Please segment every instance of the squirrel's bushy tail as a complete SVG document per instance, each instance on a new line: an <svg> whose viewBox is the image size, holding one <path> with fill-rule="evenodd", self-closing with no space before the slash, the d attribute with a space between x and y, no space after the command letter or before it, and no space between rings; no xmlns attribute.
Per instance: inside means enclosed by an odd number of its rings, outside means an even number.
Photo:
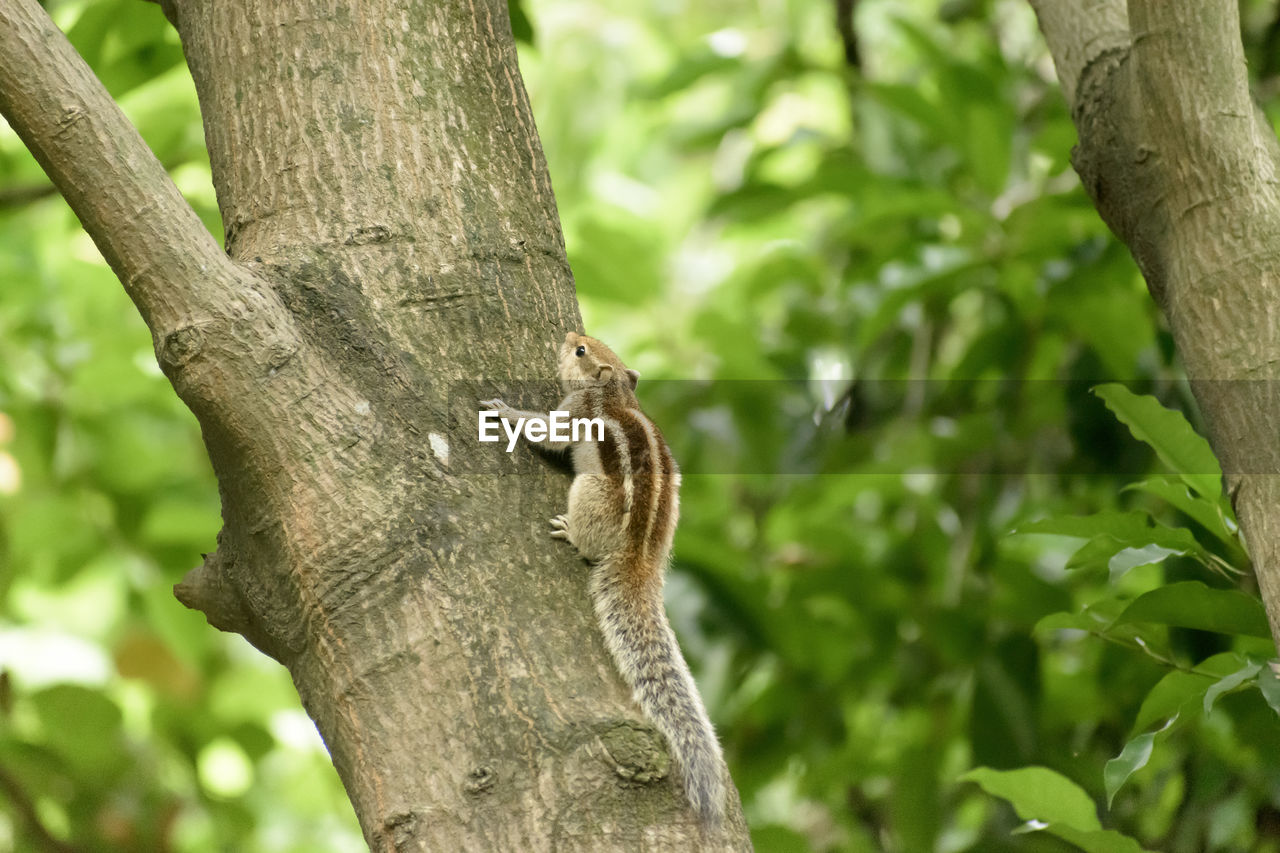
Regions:
<svg viewBox="0 0 1280 853"><path fill-rule="evenodd" d="M714 826L723 820L725 808L725 770L721 748L664 611L660 591L639 593L625 589L613 567L606 563L592 570L591 595L607 648L641 708L666 739L688 799L705 825Z"/></svg>

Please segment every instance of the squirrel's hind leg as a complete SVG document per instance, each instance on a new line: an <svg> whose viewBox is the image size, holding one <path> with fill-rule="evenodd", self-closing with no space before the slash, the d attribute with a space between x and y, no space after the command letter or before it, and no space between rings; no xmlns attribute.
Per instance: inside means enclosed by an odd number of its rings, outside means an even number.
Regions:
<svg viewBox="0 0 1280 853"><path fill-rule="evenodd" d="M582 474L575 477L570 490L568 513L552 519L552 536L569 540L584 558L592 562L598 562L621 548L623 540L621 525L623 496L621 487L602 475Z"/></svg>

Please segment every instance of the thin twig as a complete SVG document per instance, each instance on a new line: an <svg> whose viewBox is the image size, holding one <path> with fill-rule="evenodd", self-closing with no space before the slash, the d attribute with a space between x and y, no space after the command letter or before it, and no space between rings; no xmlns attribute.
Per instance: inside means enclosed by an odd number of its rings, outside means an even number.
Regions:
<svg viewBox="0 0 1280 853"><path fill-rule="evenodd" d="M861 65L859 42L854 22L857 0L836 0L836 28L843 46L846 65L851 68L859 69Z"/></svg>
<svg viewBox="0 0 1280 853"><path fill-rule="evenodd" d="M23 185L0 188L0 209L8 209L23 206L56 194L57 190L50 182L45 184Z"/></svg>

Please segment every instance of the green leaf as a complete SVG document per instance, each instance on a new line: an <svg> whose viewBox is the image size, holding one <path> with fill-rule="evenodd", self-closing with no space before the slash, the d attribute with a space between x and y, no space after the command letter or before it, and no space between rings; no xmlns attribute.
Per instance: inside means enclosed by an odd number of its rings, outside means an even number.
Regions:
<svg viewBox="0 0 1280 853"><path fill-rule="evenodd" d="M1110 565L1113 557L1127 548L1126 542L1111 536L1100 536L1089 541L1071 555L1064 567L1068 571L1107 569L1110 573Z"/></svg>
<svg viewBox="0 0 1280 853"><path fill-rule="evenodd" d="M1236 670L1244 659L1235 652L1226 652L1211 657L1201 662L1191 671L1175 670L1168 673L1149 691L1140 708L1131 731L1131 737L1146 730L1159 720L1177 717L1182 723L1193 717L1200 710L1200 699L1208 688L1218 679Z"/></svg>
<svg viewBox="0 0 1280 853"><path fill-rule="evenodd" d="M1125 487L1126 490L1139 490L1153 495L1170 504L1194 520L1231 549L1234 561L1243 562L1245 558L1235 531L1236 527L1229 505L1224 496L1215 501L1190 491L1185 484L1166 477L1154 477Z"/></svg>
<svg viewBox="0 0 1280 853"><path fill-rule="evenodd" d="M933 850L938 833L942 801L939 791L941 753L936 744L923 743L905 751L894 769L894 782L889 801L890 813L899 829L904 849L919 850Z"/></svg>
<svg viewBox="0 0 1280 853"><path fill-rule="evenodd" d="M1064 325L1074 337L1087 344L1102 362L1108 376L1121 376L1130 374L1142 351L1154 345L1154 327L1148 313L1132 310L1132 295L1130 282L1122 278L1097 275L1093 268L1080 268L1051 287L1047 295L1048 315L1055 323ZM1037 220L1036 231L1044 227L1045 203L1032 204Z"/></svg>
<svg viewBox="0 0 1280 853"><path fill-rule="evenodd" d="M973 759L988 764L1010 766L1025 763L1037 753L1036 703L1039 679L1039 649L1029 637L1010 636L1003 639L991 649L991 653L975 666L969 729Z"/></svg>
<svg viewBox="0 0 1280 853"><path fill-rule="evenodd" d="M767 824L762 826L753 826L750 831L752 846L756 851L797 851L811 849L808 837L793 829L777 824Z"/></svg>
<svg viewBox="0 0 1280 853"><path fill-rule="evenodd" d="M1111 620L1103 619L1087 609L1078 613L1065 611L1053 613L1041 618L1034 627L1033 632L1037 634L1059 630L1103 631Z"/></svg>
<svg viewBox="0 0 1280 853"><path fill-rule="evenodd" d="M1198 581L1184 581L1166 585L1142 595L1129 604L1116 622L1147 622L1216 632L1270 638L1270 630L1265 611L1259 599L1236 590L1213 589Z"/></svg>
<svg viewBox="0 0 1280 853"><path fill-rule="evenodd" d="M975 768L959 778L963 781L973 781L990 794L1009 801L1021 819L1060 825L1086 831L1101 830L1094 801L1074 782L1049 768L1034 766L1002 771L986 767Z"/></svg>
<svg viewBox="0 0 1280 853"><path fill-rule="evenodd" d="M528 44L533 44L534 36L532 25L519 0L508 0L509 18L513 35L516 41Z"/></svg>
<svg viewBox="0 0 1280 853"><path fill-rule="evenodd" d="M1128 547L1112 555L1108 562L1108 568L1111 580L1115 580L1133 568L1159 562L1170 556L1187 554L1185 550L1172 549L1152 543L1139 547Z"/></svg>
<svg viewBox="0 0 1280 853"><path fill-rule="evenodd" d="M1158 731L1144 733L1133 738L1126 744L1119 756L1108 761L1104 768L1104 783L1107 793L1109 809L1116 793L1132 774L1146 765L1150 759L1156 738L1171 729L1179 719L1179 715L1175 714Z"/></svg>
<svg viewBox="0 0 1280 853"><path fill-rule="evenodd" d="M1258 676L1257 685L1265 700L1271 708L1280 714L1280 677L1275 669L1280 662L1272 660L1261 669Z"/></svg>
<svg viewBox="0 0 1280 853"><path fill-rule="evenodd" d="M1242 668L1224 677L1213 684L1206 690L1203 700L1203 708L1205 716L1209 715L1218 697L1227 692L1234 690L1257 675L1262 665L1255 662L1251 662Z"/></svg>
<svg viewBox="0 0 1280 853"><path fill-rule="evenodd" d="M1065 611L1050 614L1040 619L1034 628L1034 632L1049 632L1062 629L1070 629L1102 633L1109 631L1123 610L1124 602L1113 597L1102 599L1076 613Z"/></svg>
<svg viewBox="0 0 1280 853"><path fill-rule="evenodd" d="M193 551L201 547L210 548L214 545L220 524L216 505L207 499L197 500L175 498L159 500L149 507L142 522L140 534L144 542L156 545L173 545L190 547Z"/></svg>
<svg viewBox="0 0 1280 853"><path fill-rule="evenodd" d="M992 108L990 101L975 101L965 110L966 116L963 146L975 179L983 190L992 196L997 196L1007 183L1011 143L1013 135L1010 118L1006 110Z"/></svg>
<svg viewBox="0 0 1280 853"><path fill-rule="evenodd" d="M1208 555L1189 530L1154 524L1150 516L1143 511L1104 512L1086 516L1051 517L1019 526L1017 534L1047 534L1091 539L1068 560L1067 569L1107 567L1113 580L1134 567L1160 561L1171 555L1193 555L1202 561L1208 561Z"/></svg>
<svg viewBox="0 0 1280 853"><path fill-rule="evenodd" d="M59 684L33 694L32 701L50 745L72 764L78 766L89 776L106 781L110 779L110 768L124 762L125 756L120 749L122 715L118 707L102 693L94 689L78 685Z"/></svg>
<svg viewBox="0 0 1280 853"><path fill-rule="evenodd" d="M581 292L597 299L614 301L634 307L642 303L646 294L656 289L663 278L655 230L650 223L617 210L598 210L576 222L569 255Z"/></svg>
<svg viewBox="0 0 1280 853"><path fill-rule="evenodd" d="M1115 831L1101 829L1094 801L1078 785L1055 771L1042 767L1028 767L1007 771L999 771L985 767L979 767L962 776L961 780L974 781L988 793L1009 801L1019 816L1032 824L1029 829L1046 831L1075 845L1089 853L1144 853L1135 840Z"/></svg>
<svg viewBox="0 0 1280 853"><path fill-rule="evenodd" d="M1100 536L1110 536L1120 540L1130 540L1142 537L1151 529L1150 517L1144 513L1135 511L1125 512L1111 511L1082 516L1059 516L1047 518L1021 525L1014 531L1016 535L1029 534L1047 534L1090 539Z"/></svg>
<svg viewBox="0 0 1280 853"><path fill-rule="evenodd" d="M947 110L942 109L925 97L919 86L875 81L867 81L863 89L866 94L874 98L900 116L906 117L932 132L939 138L943 138L954 131L953 124L949 119Z"/></svg>
<svg viewBox="0 0 1280 853"><path fill-rule="evenodd" d="M1156 733L1145 733L1132 739L1126 744L1118 757L1108 760L1104 768L1104 784L1106 789L1108 808L1110 808L1116 793L1127 779L1135 772L1145 766L1148 762L1153 750Z"/></svg>
<svg viewBox="0 0 1280 853"><path fill-rule="evenodd" d="M1184 481L1202 496L1216 500L1222 495L1222 474L1220 466L1207 441L1195 431L1180 412L1165 408L1152 396L1134 394L1122 385L1110 383L1092 389L1120 421L1127 425L1134 437L1152 447L1162 461L1180 475Z"/></svg>
<svg viewBox="0 0 1280 853"><path fill-rule="evenodd" d="M1088 853L1145 853L1143 849L1136 840L1113 830L1104 830L1084 832L1065 827L1050 827L1046 830L1075 845Z"/></svg>

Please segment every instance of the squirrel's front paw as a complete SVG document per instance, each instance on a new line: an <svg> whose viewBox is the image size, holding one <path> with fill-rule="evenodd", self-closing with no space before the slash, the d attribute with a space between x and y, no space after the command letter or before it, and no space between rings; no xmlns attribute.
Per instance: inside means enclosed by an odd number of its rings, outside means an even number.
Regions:
<svg viewBox="0 0 1280 853"><path fill-rule="evenodd" d="M550 520L551 534L552 538L561 539L567 541L571 541L568 525L568 521L567 516L562 514L554 517Z"/></svg>
<svg viewBox="0 0 1280 853"><path fill-rule="evenodd" d="M516 410L507 404L500 398L493 399L481 401L480 404L485 410L496 413L504 420L516 420Z"/></svg>

